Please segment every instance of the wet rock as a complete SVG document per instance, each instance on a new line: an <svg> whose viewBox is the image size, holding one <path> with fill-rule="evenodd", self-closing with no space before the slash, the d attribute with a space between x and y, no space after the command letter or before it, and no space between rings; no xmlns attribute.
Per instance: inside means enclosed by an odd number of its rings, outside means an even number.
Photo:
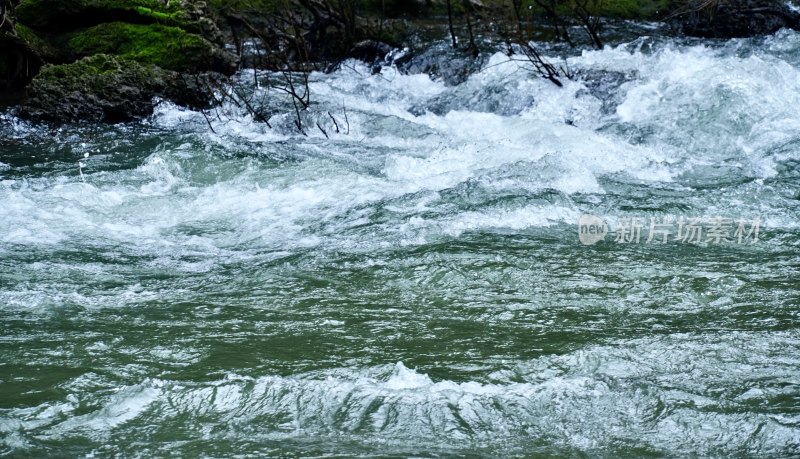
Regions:
<svg viewBox="0 0 800 459"><path fill-rule="evenodd" d="M699 5L694 9L690 3L688 12L680 13L676 16L682 30L687 35L706 38L727 38L746 37L770 34L782 28L800 29L800 13L792 9L782 1L772 0L737 0L739 1L712 2L708 6Z"/></svg>
<svg viewBox="0 0 800 459"><path fill-rule="evenodd" d="M207 107L213 98L213 81L235 73L238 63L236 56L225 50L221 33L212 18L212 14L204 0L22 0L15 11L20 19L16 39L27 47L28 54L37 57L35 61L17 52L15 64L33 62L25 68L28 78L20 87L28 84L20 115L31 119L49 121L94 121L117 122L139 118L151 114L157 97L195 108ZM41 67L41 73L34 77Z"/></svg>
<svg viewBox="0 0 800 459"><path fill-rule="evenodd" d="M37 121L66 122L122 122L144 117L152 113L156 103L155 98L160 97L194 108L207 107L211 102L211 92L209 88L215 78L213 74L195 75L191 76L162 69L154 65L147 65L102 54L98 54L70 64L46 65L28 87L27 96L20 109L20 116Z"/></svg>
<svg viewBox="0 0 800 459"><path fill-rule="evenodd" d="M45 60L52 63L64 63L94 54L111 54L177 71L202 71L211 70L231 75L237 68L237 58L225 50L223 35L214 21L213 13L204 1L195 0L23 0L16 9L16 14L28 33L46 45L47 54Z"/></svg>
<svg viewBox="0 0 800 459"><path fill-rule="evenodd" d="M358 59L370 64L384 61L385 57L393 50L392 46L382 42L373 40L365 40L355 44L348 54L350 57Z"/></svg>
<svg viewBox="0 0 800 459"><path fill-rule="evenodd" d="M191 0L184 0L180 2L181 7L178 12L177 16L181 27L186 31L197 34L209 41L224 48L226 42L225 36L218 26L218 21L213 12L205 1Z"/></svg>
<svg viewBox="0 0 800 459"><path fill-rule="evenodd" d="M214 71L230 75L234 73L237 67L236 57L197 35L186 32L182 29L158 24L143 25L118 22L101 24L67 35L66 48L77 57L84 57L96 54L110 54L147 64L154 64L169 70L188 72Z"/></svg>
<svg viewBox="0 0 800 459"><path fill-rule="evenodd" d="M575 95L580 96L584 94L590 95L601 102L601 113L608 115L614 114L620 103L622 103L623 95L614 90L631 81L635 80L638 76L638 72L634 71L622 72L616 71L589 69L580 69L573 74L574 79L581 81L586 87Z"/></svg>
<svg viewBox="0 0 800 459"><path fill-rule="evenodd" d="M212 19L213 14L205 2L200 0L62 0L22 0L15 10L20 22L35 29L53 31L69 31L110 22L127 22L137 24L150 24L155 23L182 28L190 32L199 34L214 43L223 36Z"/></svg>
<svg viewBox="0 0 800 459"><path fill-rule="evenodd" d="M503 116L512 116L520 113L531 106L534 102L533 94L527 93L521 94L518 87L508 80L485 83L471 80L463 84L450 87L442 93L424 102L410 107L409 112L417 116L431 113L443 116L452 111L470 111L497 114Z"/></svg>
<svg viewBox="0 0 800 459"><path fill-rule="evenodd" d="M395 63L400 71L410 74L418 74L422 73L430 75L433 79L441 79L448 85L457 85L467 80L469 76L481 70L485 60L485 54L476 55L467 51L453 49L448 43L438 43L417 54L409 53L405 56L396 60Z"/></svg>

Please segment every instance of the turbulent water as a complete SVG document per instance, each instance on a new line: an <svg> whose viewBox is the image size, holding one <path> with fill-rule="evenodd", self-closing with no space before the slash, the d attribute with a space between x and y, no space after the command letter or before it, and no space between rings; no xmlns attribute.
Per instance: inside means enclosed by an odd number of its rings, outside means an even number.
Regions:
<svg viewBox="0 0 800 459"><path fill-rule="evenodd" d="M276 107L269 128L229 109L217 118L163 104L151 120L126 126L42 128L3 114L0 126L0 455L161 457L360 456L797 457L800 450L800 34L783 31L769 38L714 43L646 38L566 58L562 64L576 76L559 88L503 54L488 56L483 69L458 86L385 68L379 76L353 61L334 73L311 75L312 106L303 115L305 135L298 134L291 109ZM680 241L676 233L647 242L650 223L702 217L702 239ZM609 224L609 235L595 246L580 243L578 219L588 213ZM731 218L727 243L707 238L712 217ZM634 218L643 223L640 241L615 241Z"/></svg>

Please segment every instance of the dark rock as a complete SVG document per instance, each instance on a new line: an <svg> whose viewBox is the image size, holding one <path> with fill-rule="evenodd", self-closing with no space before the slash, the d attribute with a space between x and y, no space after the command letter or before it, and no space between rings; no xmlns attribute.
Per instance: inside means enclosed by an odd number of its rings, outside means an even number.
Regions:
<svg viewBox="0 0 800 459"><path fill-rule="evenodd" d="M385 57L393 50L392 46L385 43L373 40L365 40L355 44L348 54L350 57L358 59L370 64L372 64L384 61Z"/></svg>
<svg viewBox="0 0 800 459"><path fill-rule="evenodd" d="M92 26L106 22L126 22L142 24L147 24L157 22L164 24L176 26L184 26L179 23L179 2L175 1L168 6L163 1L154 0L22 0L16 11L20 22L35 29L53 31L68 31Z"/></svg>
<svg viewBox="0 0 800 459"><path fill-rule="evenodd" d="M403 17L421 17L430 11L432 4L432 0L389 0L382 3L374 4L376 8L372 13L376 15L380 15L384 14L388 17L392 18Z"/></svg>
<svg viewBox="0 0 800 459"><path fill-rule="evenodd" d="M238 63L236 57L225 50L223 34L217 26L212 11L203 0L175 0L168 2L161 0L22 0L16 11L25 33L24 39L29 43L36 43L46 61L52 63L63 63L94 54L111 54L177 71L201 71L211 70L227 74L235 72Z"/></svg>
<svg viewBox="0 0 800 459"><path fill-rule="evenodd" d="M22 0L16 11L21 23L35 29L65 32L111 22L124 22L134 24L159 24L182 28L188 32L197 34L218 45L223 45L223 35L215 23L213 13L204 0L175 0L168 2L160 0Z"/></svg>
<svg viewBox="0 0 800 459"><path fill-rule="evenodd" d="M469 76L481 70L485 60L483 54L476 55L472 52L454 49L449 44L440 42L417 54L410 53L394 61L400 71L410 74L426 73L435 79L441 79L448 85L457 85L467 80Z"/></svg>
<svg viewBox="0 0 800 459"><path fill-rule="evenodd" d="M26 34L20 34L14 13L18 0L0 0L0 99L11 101L15 99L14 95L18 94L20 89L24 87L38 71L44 62L40 53L36 48L36 44L26 39Z"/></svg>
<svg viewBox="0 0 800 459"><path fill-rule="evenodd" d="M156 97L161 97L194 108L205 108L213 101L212 87L216 77L212 74L189 76L165 70L153 65L147 65L102 54L98 54L70 64L45 66L29 86L27 96L20 109L21 116L32 120L58 122L123 122L147 116L153 112Z"/></svg>
<svg viewBox="0 0 800 459"><path fill-rule="evenodd" d="M213 92L227 82L225 75L213 72L209 72L190 74L174 72L166 72L164 79L166 85L159 96L178 105L189 107L195 109L204 109L212 106L217 103Z"/></svg>
<svg viewBox="0 0 800 459"><path fill-rule="evenodd" d="M218 25L218 20L209 6L207 2L200 0L184 0L180 2L180 9L177 14L179 21L179 25L186 31L197 34L209 41L223 48L226 43L225 36Z"/></svg>
<svg viewBox="0 0 800 459"><path fill-rule="evenodd" d="M800 13L791 9L783 1L773 0L736 0L738 1L715 2L702 8L691 9L677 16L682 31L687 35L706 38L727 38L746 37L771 34L782 28L800 29Z"/></svg>
<svg viewBox="0 0 800 459"><path fill-rule="evenodd" d="M225 50L223 37L206 2L201 0L1 0L2 12L13 11L19 16L21 24L0 31L0 73L6 74L6 81L14 81L11 89L0 83L0 94L27 86L19 115L34 120L64 122L86 121L121 122L143 117L153 113L156 97L194 108L206 108L212 103L218 82L237 70L237 57Z"/></svg>

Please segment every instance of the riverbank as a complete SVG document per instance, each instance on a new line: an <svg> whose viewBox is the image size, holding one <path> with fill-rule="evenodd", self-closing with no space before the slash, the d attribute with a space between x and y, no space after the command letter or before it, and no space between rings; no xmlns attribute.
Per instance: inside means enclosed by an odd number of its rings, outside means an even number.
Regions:
<svg viewBox="0 0 800 459"><path fill-rule="evenodd" d="M480 53L503 49L533 60L538 72L555 83L569 77L540 59L530 40L560 42L569 46L588 49L616 43L614 34L606 33L620 20L667 21L666 33L721 38L770 34L782 27L800 27L800 13L781 2L707 2L652 0L637 2L622 0L595 2L571 0L526 2L508 1L347 1L334 4L328 0L215 0L209 3L198 0L128 0L2 0L3 24L0 38L5 50L0 55L0 72L6 75L0 87L0 99L20 106L19 115L35 121L114 122L138 119L151 113L156 98L204 110L218 104L228 77L241 67L298 73L330 69L347 57L356 57L375 66L396 65L402 70L437 75L437 69L445 68L448 80L461 81L481 66L474 60ZM465 53L451 62L430 62L431 43L448 35L453 48ZM289 89L302 109L306 107L306 94L287 77L278 88ZM413 66L386 56L401 48L405 62L420 57ZM254 118L262 117L253 106ZM447 59L440 53L434 59Z"/></svg>

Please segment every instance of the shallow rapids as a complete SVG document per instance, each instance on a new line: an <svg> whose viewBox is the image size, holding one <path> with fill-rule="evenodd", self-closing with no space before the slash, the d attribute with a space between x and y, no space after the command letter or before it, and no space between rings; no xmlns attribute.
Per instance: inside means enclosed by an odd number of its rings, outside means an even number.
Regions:
<svg viewBox="0 0 800 459"><path fill-rule="evenodd" d="M0 455L164 457L363 456L789 457L800 452L800 34L783 30L772 37L718 43L647 38L556 60L576 76L559 88L501 53L487 57L483 69L458 86L386 67L376 76L364 65L350 61L333 73L311 75L312 106L303 114L304 134L299 134L287 102L261 88L253 91L272 106L271 129L229 106L219 118L163 104L149 121L118 126L34 127L6 112L0 121ZM729 241L646 241L651 219L730 218ZM597 245L582 245L577 221L586 213L608 222L610 234ZM642 220L642 239L625 243L614 238L632 218ZM760 224L759 236L736 240L737 221Z"/></svg>

